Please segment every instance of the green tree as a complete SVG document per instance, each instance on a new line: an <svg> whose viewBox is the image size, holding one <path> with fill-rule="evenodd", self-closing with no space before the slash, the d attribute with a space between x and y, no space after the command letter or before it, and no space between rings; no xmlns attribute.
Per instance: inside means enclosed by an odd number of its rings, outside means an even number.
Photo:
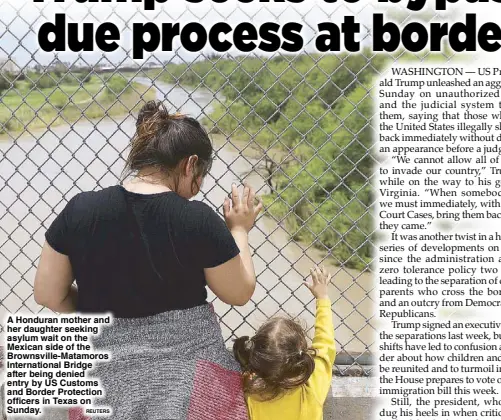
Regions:
<svg viewBox="0 0 501 420"><path fill-rule="evenodd" d="M368 182L373 170L372 146L373 130L371 123L373 103L370 93L377 75L387 65L389 56L372 54L369 50L358 54L343 54L333 55L305 54L293 56L280 56L269 59L254 57L220 58L196 62L190 66L168 64L161 78L166 81L195 86L203 86L214 92L223 92L224 102L215 106L209 120L213 130L268 148L281 149L289 158L275 161L267 155L264 160L265 164L261 169L272 191L266 200L272 215L286 222L293 237L324 249L330 249L333 256L339 263L362 269L371 261L372 251L369 240L373 231L373 221L369 211L372 204L371 188Z"/></svg>

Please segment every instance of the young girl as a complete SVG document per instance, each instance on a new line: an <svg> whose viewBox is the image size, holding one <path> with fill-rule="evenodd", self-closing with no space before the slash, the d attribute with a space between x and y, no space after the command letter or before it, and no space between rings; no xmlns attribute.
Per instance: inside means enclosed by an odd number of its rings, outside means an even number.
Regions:
<svg viewBox="0 0 501 420"><path fill-rule="evenodd" d="M324 269L315 268L311 270L312 284L305 283L316 299L316 311L315 334L311 348L307 344L305 332L300 325L288 318L273 318L262 325L253 337L241 337L235 341L233 351L243 370L244 388L250 419L255 420L277 419L286 420L315 420L323 418L323 406L330 388L335 353L334 330L332 319L331 304L328 294L328 284L331 277Z"/></svg>

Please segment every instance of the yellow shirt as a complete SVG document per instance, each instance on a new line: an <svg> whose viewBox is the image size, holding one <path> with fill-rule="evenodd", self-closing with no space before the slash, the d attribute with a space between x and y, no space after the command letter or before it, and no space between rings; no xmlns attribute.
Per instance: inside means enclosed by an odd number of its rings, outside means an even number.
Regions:
<svg viewBox="0 0 501 420"><path fill-rule="evenodd" d="M246 402L251 420L323 420L323 406L328 394L331 385L332 375L332 368L336 354L334 338L334 331L331 308L331 303L329 299L317 300L316 310L315 334L312 345L317 352L315 359L315 368L307 383L271 401L260 401L250 396L246 396Z"/></svg>

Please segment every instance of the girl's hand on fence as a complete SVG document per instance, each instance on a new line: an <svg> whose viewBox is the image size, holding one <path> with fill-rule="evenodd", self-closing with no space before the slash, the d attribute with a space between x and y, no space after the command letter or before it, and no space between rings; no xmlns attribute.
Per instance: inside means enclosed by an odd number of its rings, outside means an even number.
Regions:
<svg viewBox="0 0 501 420"><path fill-rule="evenodd" d="M228 227L231 231L236 230L243 230L247 233L251 230L259 213L260 213L263 207L261 200L257 198L258 202L256 206L256 197L254 189L245 183L242 198L240 198L237 187L234 183L232 186L232 199L226 198L223 207L225 220Z"/></svg>
<svg viewBox="0 0 501 420"><path fill-rule="evenodd" d="M329 299L328 290L328 285L332 277L323 266L321 268L317 267L310 269L312 280L312 285L305 281L304 283L312 293L316 299Z"/></svg>

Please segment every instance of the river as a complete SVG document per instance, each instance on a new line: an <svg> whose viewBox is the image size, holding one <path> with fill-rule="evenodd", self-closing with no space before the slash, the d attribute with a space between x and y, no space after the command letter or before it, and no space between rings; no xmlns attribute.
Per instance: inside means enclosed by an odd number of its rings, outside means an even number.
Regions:
<svg viewBox="0 0 501 420"><path fill-rule="evenodd" d="M58 126L44 131L26 132L15 141L0 141L0 214L5 214L0 220L0 271L3 283L0 288L0 318L4 311L41 310L31 297L35 268L46 228L68 199L78 192L116 184L119 180L127 147L134 130L135 119L131 115ZM259 284L251 302L241 308L231 308L219 301L215 301L215 309L222 317L223 334L229 340L233 329L237 336L250 334L268 317L281 310L297 316L311 328L314 321L314 304L310 292L301 284L311 266L325 258L321 252L290 240L285 228L269 217L262 216L249 236L251 247L255 250L254 259ZM325 263L334 276L330 291L333 305L338 351L362 353L370 349L375 337L375 322L371 320L374 310L371 290L374 286L373 276ZM268 193L268 188L260 175L252 170L255 160L243 156L238 148L225 143L219 145L210 176L205 180L201 194L195 198L210 202L219 209L233 182L241 183L245 175L251 171L246 180L262 194ZM169 110L182 112L197 117L210 112L214 97L210 92L200 89L194 92L156 81L157 97L165 101ZM142 83L152 83L146 79L138 79ZM20 280L20 273L26 281Z"/></svg>

